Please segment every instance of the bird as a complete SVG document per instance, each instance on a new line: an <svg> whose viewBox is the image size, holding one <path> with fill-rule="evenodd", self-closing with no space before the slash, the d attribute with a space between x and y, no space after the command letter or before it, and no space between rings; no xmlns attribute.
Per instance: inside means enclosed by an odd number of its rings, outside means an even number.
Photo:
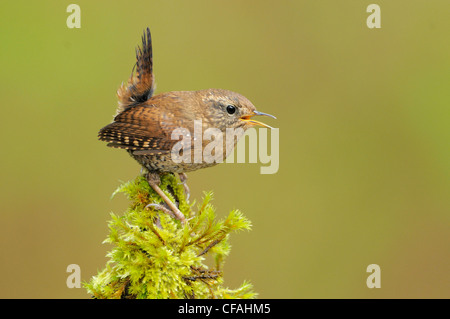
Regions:
<svg viewBox="0 0 450 319"><path fill-rule="evenodd" d="M249 99L238 93L223 89L212 88L194 91L172 91L154 95L155 85L153 70L153 60L151 30L147 27L142 36L142 46L136 48L136 61L130 77L126 83L122 83L117 91L118 105L116 113L112 122L99 130L98 139L107 142L109 147L126 150L147 172L146 176L150 186L160 195L171 211L164 208L158 207L174 216L185 225L186 219L175 204L169 199L159 187L160 175L166 173L177 173L187 192L189 192L186 182L187 178L185 173L218 164L232 151L242 133L249 128L254 126L271 127L264 123L254 120L253 117L259 115L277 118L272 115L258 111ZM205 158L198 159L198 155L203 155L205 148L210 141L204 139L199 143L193 133L196 129L195 125L203 130L213 129L225 138L227 129L240 130L238 135L230 141L225 142L218 153L212 151L211 155L217 160ZM186 149L193 150L188 157L184 157L184 161L176 160L173 155L173 150L176 145L180 146L180 139L173 139L173 133L181 128L188 138L183 140L183 156Z"/></svg>

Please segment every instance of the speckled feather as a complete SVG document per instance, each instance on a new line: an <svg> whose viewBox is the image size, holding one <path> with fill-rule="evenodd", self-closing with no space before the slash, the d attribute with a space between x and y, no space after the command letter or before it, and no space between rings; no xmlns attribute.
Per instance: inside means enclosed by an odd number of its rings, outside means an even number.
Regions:
<svg viewBox="0 0 450 319"><path fill-rule="evenodd" d="M126 85L122 83L121 87L118 89L117 94L119 104L117 114L125 110L129 107L148 100L153 94L155 85L153 75L153 64L152 51L151 34L149 28L147 28L142 37L142 48L138 47L136 49L136 63L133 68L131 76Z"/></svg>
<svg viewBox="0 0 450 319"><path fill-rule="evenodd" d="M126 85L122 84L118 91L119 106L113 122L100 130L98 136L100 140L108 142L107 146L127 150L133 158L150 171L161 172L175 172L179 173L211 166L218 163L196 163L173 163L170 152L177 141L171 139L172 132L178 128L188 129L192 135L194 128L194 120L202 120L202 130L209 128L219 128L224 135L227 128L241 128L246 129L253 124L238 119L255 115L255 107L248 99L237 93L220 89L211 89L196 91L178 91L162 93L153 97L154 84L151 36L148 27L142 39L142 48L136 49L136 73L133 73ZM237 110L232 114L227 113L226 108L232 104ZM192 138L190 145L193 149L192 158L197 150L193 148L194 141ZM205 147L210 141L204 140L202 146ZM224 145L224 153L226 155L225 148L230 146ZM235 140L232 147L236 144Z"/></svg>

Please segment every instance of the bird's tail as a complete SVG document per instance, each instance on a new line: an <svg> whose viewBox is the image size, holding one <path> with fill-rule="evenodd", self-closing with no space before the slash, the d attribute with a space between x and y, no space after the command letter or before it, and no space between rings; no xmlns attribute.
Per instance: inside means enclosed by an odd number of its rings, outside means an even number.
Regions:
<svg viewBox="0 0 450 319"><path fill-rule="evenodd" d="M122 83L121 87L118 89L117 94L119 104L117 114L118 114L132 106L147 101L153 94L155 85L154 82L152 63L152 46L150 29L146 28L142 37L142 47L136 47L136 63L133 69L130 77L126 84Z"/></svg>

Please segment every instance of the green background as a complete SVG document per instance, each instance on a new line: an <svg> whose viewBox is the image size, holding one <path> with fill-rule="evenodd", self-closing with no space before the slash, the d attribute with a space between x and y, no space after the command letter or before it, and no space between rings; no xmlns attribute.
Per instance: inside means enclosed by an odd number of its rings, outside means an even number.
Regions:
<svg viewBox="0 0 450 319"><path fill-rule="evenodd" d="M219 217L238 207L253 223L253 231L232 235L233 248L225 266L225 284L232 289L249 279L261 298L450 298L450 239L450 79L450 1L377 1L381 8L381 29L369 29L366 24L368 1L191 1L74 1L81 6L81 30L66 27L68 1L1 1L0 16L1 169L0 298L90 298L84 289L67 289L67 265L80 264L82 280L87 281L104 266L110 246L100 244L106 237L110 210L121 214L128 204L122 195L109 200L120 181L132 180L139 172L139 166L126 152L108 148L96 138L98 130L111 121L118 101L115 94L120 82L127 80L134 62L134 50L145 27L151 27L154 49L154 68L158 93L175 90L195 90L213 87L234 90L248 97L260 110L278 116L265 122L280 129L280 166L277 175L260 175L260 164L225 164L188 174L192 198L200 198L204 190L213 190ZM368 289L366 266L375 263L381 266L381 289Z"/></svg>

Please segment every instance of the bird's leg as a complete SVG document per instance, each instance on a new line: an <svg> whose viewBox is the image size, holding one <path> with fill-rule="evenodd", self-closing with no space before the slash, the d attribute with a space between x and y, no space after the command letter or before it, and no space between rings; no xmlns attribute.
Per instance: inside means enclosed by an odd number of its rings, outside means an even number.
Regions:
<svg viewBox="0 0 450 319"><path fill-rule="evenodd" d="M186 197L186 201L188 201L190 196L190 190L187 184L187 175L184 173L180 173L178 174L182 185L183 185Z"/></svg>
<svg viewBox="0 0 450 319"><path fill-rule="evenodd" d="M146 209L152 208L156 210L162 211L167 214L173 218L176 218L175 214L169 209L166 206L154 203L150 203L152 204L148 204L145 208ZM157 217L156 217L154 222L157 227L161 229L163 229L162 225L161 224L159 216Z"/></svg>
<svg viewBox="0 0 450 319"><path fill-rule="evenodd" d="M159 204L154 203L150 203L145 207L146 209L153 208L157 210L163 211L165 213L174 218L178 218L176 216L171 210L164 206Z"/></svg>
<svg viewBox="0 0 450 319"><path fill-rule="evenodd" d="M142 167L140 169L140 173L141 175L145 175L148 174L148 170L146 168Z"/></svg>
<svg viewBox="0 0 450 319"><path fill-rule="evenodd" d="M149 184L153 189L164 201L169 207L173 213L174 217L179 220L180 220L183 225L186 224L186 219L184 215L183 214L161 189L159 186L160 182L160 177L158 173L154 173L150 172L146 175L147 180ZM163 208L161 210L166 212Z"/></svg>

